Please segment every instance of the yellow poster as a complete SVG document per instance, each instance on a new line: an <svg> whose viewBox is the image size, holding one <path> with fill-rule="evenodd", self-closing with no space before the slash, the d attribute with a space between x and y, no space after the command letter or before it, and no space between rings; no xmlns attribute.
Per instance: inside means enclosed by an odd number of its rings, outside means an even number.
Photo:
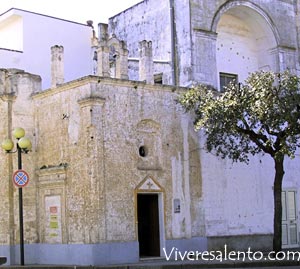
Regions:
<svg viewBox="0 0 300 269"><path fill-rule="evenodd" d="M59 243L62 241L61 222L61 209L60 196L46 196L45 198L46 214L46 231L45 229L46 235L46 241L49 243Z"/></svg>

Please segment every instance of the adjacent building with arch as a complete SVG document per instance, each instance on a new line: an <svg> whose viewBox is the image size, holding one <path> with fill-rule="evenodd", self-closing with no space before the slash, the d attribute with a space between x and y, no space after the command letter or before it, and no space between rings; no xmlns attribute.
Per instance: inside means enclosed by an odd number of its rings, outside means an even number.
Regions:
<svg viewBox="0 0 300 269"><path fill-rule="evenodd" d="M277 1L273 5L266 1L249 1L245 0L237 1L186 1L164 0L158 9L156 1L145 1L109 19L108 30L115 34L118 38L126 41L129 52L129 61L134 66L134 58L138 56L138 42L142 39L151 40L153 45L154 73L163 73L163 81L167 84L174 84L182 86L188 86L195 82L203 82L220 89L220 74L234 74L238 76L240 81L244 80L249 72L261 69L279 71L288 69L295 71L300 68L298 62L299 30L296 22L299 18L298 10L300 5L292 1ZM135 78L133 71L130 77ZM140 13L142 16L133 16ZM143 13L146 8L148 12Z"/></svg>

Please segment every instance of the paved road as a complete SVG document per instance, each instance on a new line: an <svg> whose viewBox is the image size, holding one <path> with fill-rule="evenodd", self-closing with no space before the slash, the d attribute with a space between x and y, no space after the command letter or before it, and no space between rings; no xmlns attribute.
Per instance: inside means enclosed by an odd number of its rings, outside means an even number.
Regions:
<svg viewBox="0 0 300 269"><path fill-rule="evenodd" d="M6 266L4 265L0 266L0 269L4 268L11 269L53 269L51 268L60 269L122 269L199 269L236 269L240 268L263 269L300 269L300 261L285 261L275 262L265 261L253 263L253 262L230 263L226 262L220 263L192 263L187 261L183 262L176 262L172 261L168 262L162 260L160 261L153 262L146 261L135 264L108 266L75 266L67 265L63 266L43 265L35 265L15 266Z"/></svg>
<svg viewBox="0 0 300 269"><path fill-rule="evenodd" d="M244 269L250 268L253 269L300 269L300 265L282 265L278 264L274 265L268 264L270 265L265 265L265 264L261 266L257 265L242 264L224 265L218 264L215 266L211 264L207 266L204 264L186 264L186 267L183 263L181 266L176 266L171 264L167 265L166 264L160 265L156 264L158 265L138 266L120 267L116 267L116 269L239 269L237 268ZM98 267L94 269L103 269L105 268ZM233 266L234 267L229 267L229 266Z"/></svg>
<svg viewBox="0 0 300 269"><path fill-rule="evenodd" d="M299 269L299 266L270 266L266 267L249 267L247 268L256 269ZM228 268L225 269L231 269L246 268L244 267L232 267ZM221 269L219 268L209 268L212 269Z"/></svg>

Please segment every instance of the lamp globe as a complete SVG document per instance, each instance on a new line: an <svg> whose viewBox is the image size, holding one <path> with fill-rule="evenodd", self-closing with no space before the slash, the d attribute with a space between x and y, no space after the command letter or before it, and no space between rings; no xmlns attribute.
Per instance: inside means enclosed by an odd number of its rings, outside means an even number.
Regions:
<svg viewBox="0 0 300 269"><path fill-rule="evenodd" d="M10 139L5 139L1 144L2 149L6 150L7 151L11 151L13 149L14 145L13 141Z"/></svg>
<svg viewBox="0 0 300 269"><path fill-rule="evenodd" d="M23 128L19 127L18 127L14 129L12 133L13 135L16 139L19 139L25 136L25 130Z"/></svg>
<svg viewBox="0 0 300 269"><path fill-rule="evenodd" d="M19 147L23 149L27 149L30 150L32 146L31 143L30 139L26 137L23 137L19 139L18 143Z"/></svg>

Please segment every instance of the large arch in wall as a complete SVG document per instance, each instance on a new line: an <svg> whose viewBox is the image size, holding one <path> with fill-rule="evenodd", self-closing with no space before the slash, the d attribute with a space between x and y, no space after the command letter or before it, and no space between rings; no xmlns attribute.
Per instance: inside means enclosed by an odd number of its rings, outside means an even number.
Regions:
<svg viewBox="0 0 300 269"><path fill-rule="evenodd" d="M279 71L278 60L279 56L278 52L279 36L277 29L269 16L259 7L248 1L230 1L219 8L215 15L211 25L211 31L217 33L216 46L216 62L218 81L218 86L220 89L220 74L228 74L237 75L238 81L242 82L248 77L249 73L259 70L268 70Z"/></svg>

